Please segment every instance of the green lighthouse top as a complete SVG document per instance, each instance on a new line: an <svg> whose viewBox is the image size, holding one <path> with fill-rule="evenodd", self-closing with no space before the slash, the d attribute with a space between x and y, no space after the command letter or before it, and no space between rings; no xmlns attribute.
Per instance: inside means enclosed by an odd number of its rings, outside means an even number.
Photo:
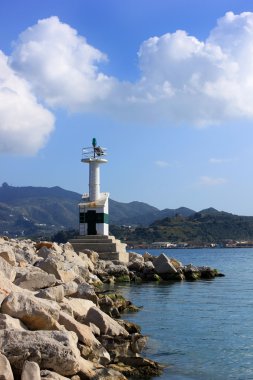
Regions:
<svg viewBox="0 0 253 380"><path fill-rule="evenodd" d="M94 148L98 145L97 144L96 138L93 138L92 141L92 145Z"/></svg>

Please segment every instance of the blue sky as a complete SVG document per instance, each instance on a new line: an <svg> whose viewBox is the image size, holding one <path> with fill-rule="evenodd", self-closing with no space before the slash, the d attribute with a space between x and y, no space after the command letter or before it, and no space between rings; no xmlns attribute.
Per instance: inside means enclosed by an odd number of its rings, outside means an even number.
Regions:
<svg viewBox="0 0 253 380"><path fill-rule="evenodd" d="M215 0L71 0L1 0L0 6L0 181L15 186L57 186L81 193L88 191L88 167L80 162L82 147L89 146L93 137L97 138L98 143L108 149L108 164L101 167L101 190L110 192L112 199L123 202L142 201L162 209L185 206L198 211L208 207L244 215L253 215L253 148L253 1Z"/></svg>

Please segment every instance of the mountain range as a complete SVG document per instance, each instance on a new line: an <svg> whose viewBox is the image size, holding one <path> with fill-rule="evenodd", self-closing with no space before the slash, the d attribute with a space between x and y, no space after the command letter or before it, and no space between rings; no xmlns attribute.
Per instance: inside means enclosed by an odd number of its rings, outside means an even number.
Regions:
<svg viewBox="0 0 253 380"><path fill-rule="evenodd" d="M16 187L3 183L0 189L0 234L21 235L37 235L45 233L53 233L63 229L78 229L78 204L81 200L81 194L63 189L57 186L49 188L45 187L34 187L30 186L24 187ZM147 226L156 220L166 217L171 217L178 214L184 216L188 216L194 213L194 211L184 207L177 209L167 209L161 210L145 203L136 201L128 203L119 202L109 199L110 224L121 225L134 225Z"/></svg>
<svg viewBox="0 0 253 380"><path fill-rule="evenodd" d="M183 207L172 209L167 208L162 210L142 202L135 201L128 203L124 203L109 199L110 232L117 237L127 242L150 243L154 241L189 242L197 243L222 241L228 239L253 241L253 216L240 216L210 208L197 212L191 209ZM13 187L4 182L0 188L0 235L35 237L48 237L55 235L58 231L71 230L75 233L78 228L78 204L81 200L82 195L71 191L65 190L57 186L49 188L45 187Z"/></svg>

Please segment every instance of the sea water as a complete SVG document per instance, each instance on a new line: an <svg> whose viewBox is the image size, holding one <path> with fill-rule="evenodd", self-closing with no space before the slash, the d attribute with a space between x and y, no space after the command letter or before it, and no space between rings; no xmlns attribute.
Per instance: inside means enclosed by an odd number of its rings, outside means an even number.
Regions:
<svg viewBox="0 0 253 380"><path fill-rule="evenodd" d="M135 304L143 307L138 313L128 314L122 317L138 324L142 327L142 334L149 336L147 347L143 355L165 365L164 374L158 378L163 380L253 380L253 249L170 249L168 250L150 250L150 254L157 255L163 252L170 257L174 257L185 264L204 265L210 266L225 274L225 277L221 277L210 280L201 280L193 282L182 281L170 284L146 283L139 285L121 285L118 290ZM135 251L144 254L143 250Z"/></svg>

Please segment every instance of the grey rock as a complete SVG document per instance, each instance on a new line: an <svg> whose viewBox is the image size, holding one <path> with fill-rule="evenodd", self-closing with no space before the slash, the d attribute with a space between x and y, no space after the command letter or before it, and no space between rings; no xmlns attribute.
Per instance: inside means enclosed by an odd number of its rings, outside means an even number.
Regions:
<svg viewBox="0 0 253 380"><path fill-rule="evenodd" d="M85 299L90 300L96 304L97 306L98 302L98 298L94 290L94 287L90 285L87 283L84 282L80 284L79 283L76 294L73 295L74 297L81 298Z"/></svg>
<svg viewBox="0 0 253 380"><path fill-rule="evenodd" d="M129 275L129 271L127 267L124 265L115 265L113 264L107 267L106 266L106 270L109 275L114 275L112 276L118 277L126 275Z"/></svg>
<svg viewBox="0 0 253 380"><path fill-rule="evenodd" d="M64 376L62 376L58 374L55 372L54 372L47 370L42 370L40 371L41 379L42 380L69 380L69 378L67 378ZM70 379L72 380L72 378Z"/></svg>
<svg viewBox="0 0 253 380"><path fill-rule="evenodd" d="M36 295L36 297L52 300L58 302L58 303L62 301L64 297L64 289L63 285L57 285L59 286L55 286L44 289L41 289ZM50 276L54 276L52 275L47 275Z"/></svg>
<svg viewBox="0 0 253 380"><path fill-rule="evenodd" d="M64 294L66 296L70 296L76 293L78 288L78 284L77 283L73 281L68 281L70 282L67 282L63 284Z"/></svg>
<svg viewBox="0 0 253 380"><path fill-rule="evenodd" d="M81 359L79 350L77 348L77 337L75 333L66 331L22 331L6 329L7 330L0 330L0 350L9 360L14 371L21 374L24 363L27 360L38 363L41 369L47 369L49 368L63 376L75 375L80 370L79 360Z"/></svg>
<svg viewBox="0 0 253 380"><path fill-rule="evenodd" d="M56 277L52 274L48 274L43 270L39 268L32 266L27 266L27 267L19 269L17 277L14 283L20 287L26 289L34 291L37 290L49 287L55 285L57 281Z"/></svg>

